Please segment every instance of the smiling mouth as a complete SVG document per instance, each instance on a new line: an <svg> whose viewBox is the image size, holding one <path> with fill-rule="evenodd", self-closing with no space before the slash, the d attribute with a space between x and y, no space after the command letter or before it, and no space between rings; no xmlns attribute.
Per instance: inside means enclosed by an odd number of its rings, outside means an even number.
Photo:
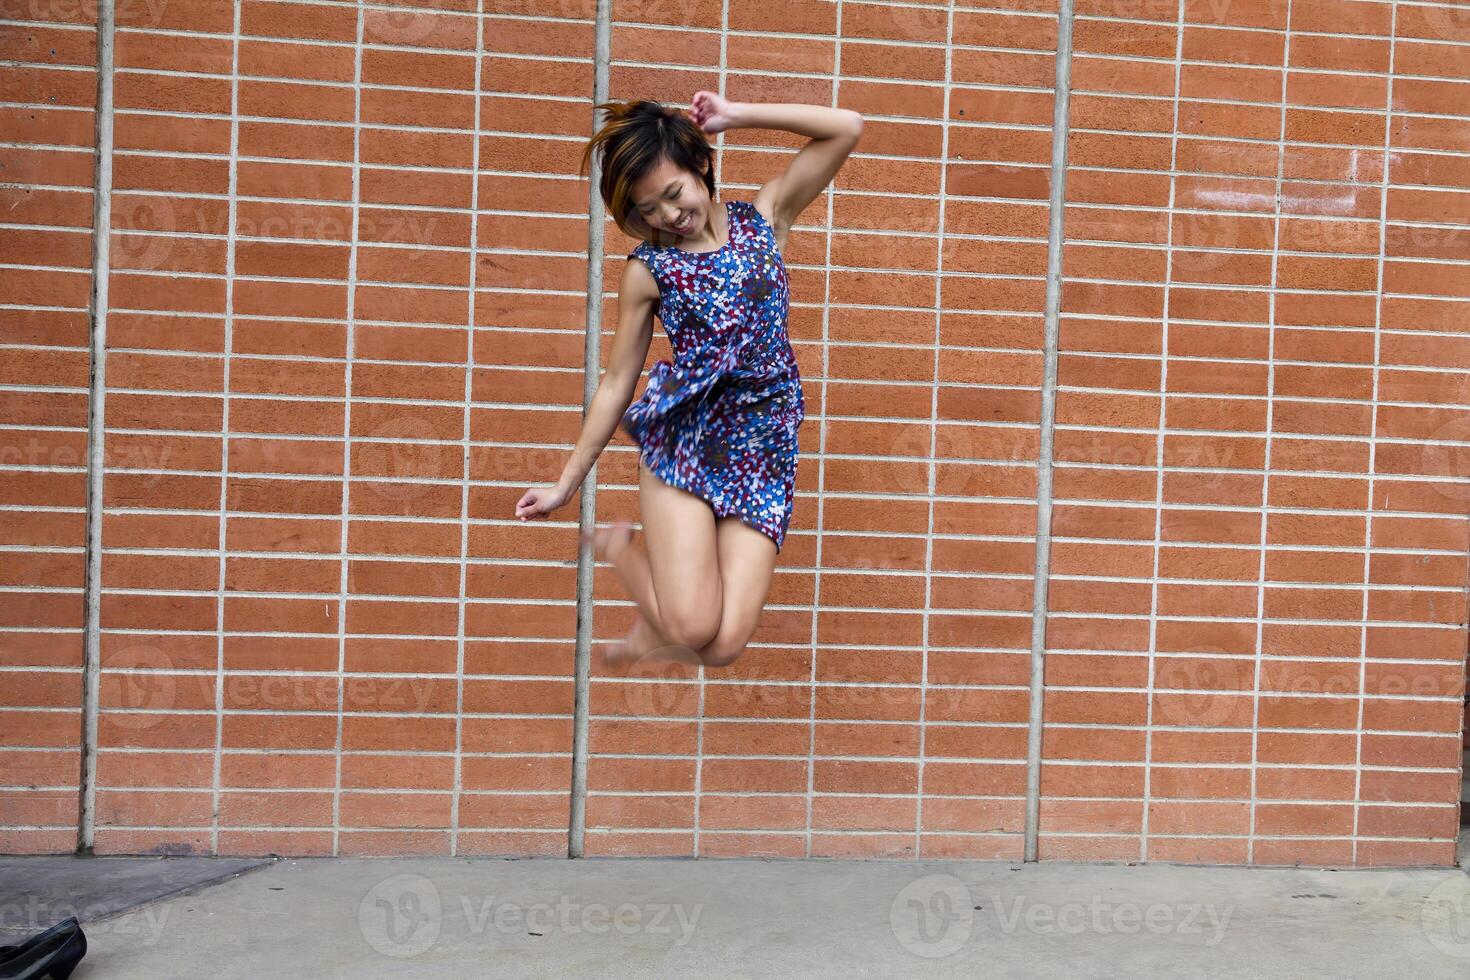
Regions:
<svg viewBox="0 0 1470 980"><path fill-rule="evenodd" d="M673 226L675 230L681 234L685 234L693 230L692 215L682 222Z"/></svg>

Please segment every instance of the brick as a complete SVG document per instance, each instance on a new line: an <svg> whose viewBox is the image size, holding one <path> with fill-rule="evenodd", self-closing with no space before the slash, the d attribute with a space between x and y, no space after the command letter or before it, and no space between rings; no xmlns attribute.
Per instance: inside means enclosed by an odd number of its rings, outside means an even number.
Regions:
<svg viewBox="0 0 1470 980"><path fill-rule="evenodd" d="M515 497L558 471L581 430L590 190L579 172L594 76L594 5L461 0L377 4L252 0L221 0L151 0L119 8L105 415L97 853L560 856L568 852L577 634L575 512L535 526L509 520ZM1362 867L1453 862L1465 691L1465 306L1466 180L1446 156L1466 146L1464 61L1432 9L1336 1L1292 9L1260 3L1174 12L1085 2L1074 30L1046 601L1040 851L1043 859ZM610 90L676 102L726 79L731 98L842 104L867 114L863 144L787 236L791 333L809 403L793 527L754 644L733 668L654 676L593 666L586 846L589 855L1019 859L1023 842L1042 417L1056 18L968 8L947 16L933 5L848 4L839 52L831 3L730 7L702 0L675 8L615 4ZM31 787L0 808L0 848L28 854L74 850L84 603L96 40L89 4L38 0L0 41L0 124L7 133L0 287L0 541L17 556L0 575L4 665L22 669L0 726L0 757ZM796 136L745 128L723 135L721 196L748 200L802 144ZM598 521L639 520L636 447L619 431L602 457ZM594 646L628 630L635 612L613 566L594 568ZM635 242L605 221L602 278L615 284ZM620 314L612 287L597 307L608 365ZM1386 127L1390 20L1397 28L1393 128ZM656 329L644 363L674 356L665 330Z"/></svg>

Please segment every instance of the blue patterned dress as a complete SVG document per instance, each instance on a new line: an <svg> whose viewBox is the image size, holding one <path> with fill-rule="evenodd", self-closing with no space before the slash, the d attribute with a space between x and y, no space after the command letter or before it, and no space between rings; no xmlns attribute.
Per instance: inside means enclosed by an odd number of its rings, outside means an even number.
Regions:
<svg viewBox="0 0 1470 980"><path fill-rule="evenodd" d="M652 366L644 393L625 412L620 425L640 447L642 462L662 481L707 500L717 517L734 516L772 538L779 554L791 521L798 453L798 429L805 416L805 404L795 356L787 334L788 278L772 227L750 201L726 201L729 234L725 246L708 253L642 242L629 255L648 264L661 292L657 312L674 351L674 361L659 360Z"/></svg>

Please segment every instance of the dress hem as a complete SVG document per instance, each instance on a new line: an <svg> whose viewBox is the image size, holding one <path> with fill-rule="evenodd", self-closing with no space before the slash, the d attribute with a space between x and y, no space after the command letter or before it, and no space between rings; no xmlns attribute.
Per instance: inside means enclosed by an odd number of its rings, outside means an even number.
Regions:
<svg viewBox="0 0 1470 980"><path fill-rule="evenodd" d="M728 505L720 505L711 497L707 486L701 479L696 486L662 472L662 468L651 465L646 453L640 453L640 462L661 482L694 495L709 505L717 518L733 516L739 519L743 523L768 537L775 545L779 555L784 542L767 529L753 522L749 514Z"/></svg>

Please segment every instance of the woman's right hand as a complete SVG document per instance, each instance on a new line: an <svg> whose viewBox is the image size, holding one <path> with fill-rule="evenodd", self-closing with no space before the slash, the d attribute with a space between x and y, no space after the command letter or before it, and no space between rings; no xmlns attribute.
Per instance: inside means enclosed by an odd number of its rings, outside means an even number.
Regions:
<svg viewBox="0 0 1470 980"><path fill-rule="evenodd" d="M572 493L559 484L551 487L529 489L516 504L516 516L523 520L541 518L565 504Z"/></svg>

